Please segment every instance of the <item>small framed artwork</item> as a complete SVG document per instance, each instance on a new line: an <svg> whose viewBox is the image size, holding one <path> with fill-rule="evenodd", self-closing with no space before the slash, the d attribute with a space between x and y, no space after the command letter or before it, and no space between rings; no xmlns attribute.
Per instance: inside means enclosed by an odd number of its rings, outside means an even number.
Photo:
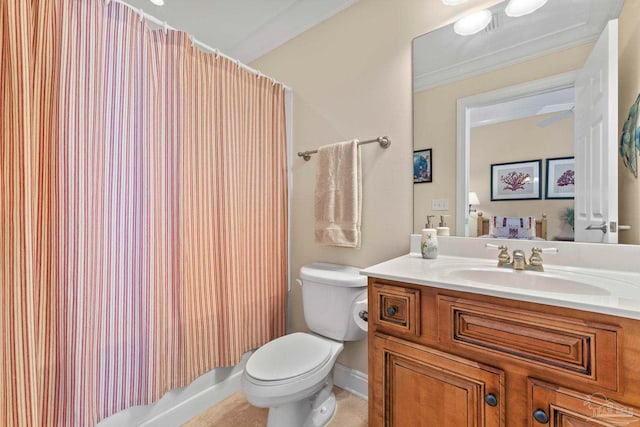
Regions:
<svg viewBox="0 0 640 427"><path fill-rule="evenodd" d="M561 158L551 158L546 160L546 199L574 199L575 193L575 161L574 157L565 157Z"/></svg>
<svg viewBox="0 0 640 427"><path fill-rule="evenodd" d="M491 164L491 201L518 200L541 199L541 182L540 177L542 160L532 160L520 162L495 164Z"/></svg>
<svg viewBox="0 0 640 427"><path fill-rule="evenodd" d="M424 149L426 150L413 151L413 183L428 183L432 182L433 169L432 160L432 149Z"/></svg>

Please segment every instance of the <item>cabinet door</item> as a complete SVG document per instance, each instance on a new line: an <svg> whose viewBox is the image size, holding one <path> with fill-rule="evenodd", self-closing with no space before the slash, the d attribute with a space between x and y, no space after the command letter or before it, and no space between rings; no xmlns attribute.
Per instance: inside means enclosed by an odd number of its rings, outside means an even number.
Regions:
<svg viewBox="0 0 640 427"><path fill-rule="evenodd" d="M374 401L370 422L372 426L399 427L413 426L440 427L495 427L504 425L504 379L502 371L429 348L387 336L378 335L374 337L373 373L374 379L373 397Z"/></svg>
<svg viewBox="0 0 640 427"><path fill-rule="evenodd" d="M604 394L596 393L589 395L581 393L541 381L529 379L529 388L531 397L529 406L530 418L529 427L612 427L616 426L623 427L640 427L640 410L636 408L613 401Z"/></svg>

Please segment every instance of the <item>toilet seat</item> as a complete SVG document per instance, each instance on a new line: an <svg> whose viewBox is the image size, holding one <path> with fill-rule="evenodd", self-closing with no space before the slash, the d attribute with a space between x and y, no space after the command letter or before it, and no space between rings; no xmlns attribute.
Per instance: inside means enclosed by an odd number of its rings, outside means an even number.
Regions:
<svg viewBox="0 0 640 427"><path fill-rule="evenodd" d="M295 333L278 338L268 343L257 350L249 359L246 364L245 371L254 383L268 384L285 383L293 380L322 368L331 358L333 352L331 344L328 340L306 333Z"/></svg>

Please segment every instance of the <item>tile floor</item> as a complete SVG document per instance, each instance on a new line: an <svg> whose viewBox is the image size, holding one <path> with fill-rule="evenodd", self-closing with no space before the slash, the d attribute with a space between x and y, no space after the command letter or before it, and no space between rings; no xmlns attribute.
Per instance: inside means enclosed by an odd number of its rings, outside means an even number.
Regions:
<svg viewBox="0 0 640 427"><path fill-rule="evenodd" d="M241 392L231 396L217 405L186 423L182 427L265 427L267 418L267 409L254 407L247 402ZM367 427L367 401L356 396L340 388L334 387L337 403L336 412L327 427Z"/></svg>

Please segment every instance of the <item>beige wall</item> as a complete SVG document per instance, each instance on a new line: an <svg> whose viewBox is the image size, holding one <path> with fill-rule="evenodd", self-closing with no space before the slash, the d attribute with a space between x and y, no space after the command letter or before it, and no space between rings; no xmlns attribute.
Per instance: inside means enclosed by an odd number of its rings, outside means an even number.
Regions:
<svg viewBox="0 0 640 427"><path fill-rule="evenodd" d="M573 200L545 200L546 170L546 159L573 156L574 134L573 128L574 122L572 115L545 128L539 127L537 123L558 113L543 115L479 127L471 129L470 184L470 191L475 191L478 195L481 204L475 207L487 217L491 215L514 216L534 216L539 219L543 213L547 215L548 221L547 239L552 240L558 235L566 236L571 234L571 229L561 218L567 207L573 207ZM491 164L533 160L542 159L541 179L542 183L541 200L505 201L491 201L490 187L491 173ZM472 221L477 217L472 215L470 235L475 237L477 224Z"/></svg>
<svg viewBox="0 0 640 427"><path fill-rule="evenodd" d="M640 27L637 20L640 15L640 1L634 0L626 0L619 22L619 126L619 135L626 119L631 105L635 102L640 90ZM631 231L622 231L619 235L620 243L640 244L640 178L636 178L625 165L619 156L619 224L631 225Z"/></svg>
<svg viewBox="0 0 640 427"><path fill-rule="evenodd" d="M456 12L456 8L445 8L439 0L361 0L353 6L299 36L251 64L255 68L290 85L294 91L294 152L313 149L321 145L354 138L364 139L384 135L391 136L392 144L386 151L372 144L362 148L363 186L362 247L358 250L317 246L313 241L313 190L316 163L314 157L307 163L296 156L293 163L293 180L292 278L296 279L301 265L315 261L333 262L365 267L408 252L412 218L411 40L418 35L438 27L451 20ZM338 362L363 372L367 372L367 343L363 341L346 344ZM302 309L300 287L294 282L290 299L292 310L290 331L306 330ZM474 1L473 5L493 5L500 1Z"/></svg>
<svg viewBox="0 0 640 427"><path fill-rule="evenodd" d="M433 183L414 185L414 219L413 230L417 232L424 226L427 214L431 214L431 200L435 198L449 198L449 209L451 232L455 234L455 199L456 177L455 157L456 147L456 103L458 99L574 70L581 68L589 54L593 45L588 44L555 53L446 85L416 93L414 97L414 123L415 149L433 148Z"/></svg>
<svg viewBox="0 0 640 427"><path fill-rule="evenodd" d="M407 252L410 232L423 227L413 225L412 140L411 43L414 37L450 22L459 9L443 7L440 0L361 0L353 6L299 36L251 64L255 68L291 86L294 91L294 152L342 140L390 135L393 144L387 151L371 145L362 148L363 176L363 242L360 250L322 247L313 243L313 184L316 164L313 157L309 163L295 156L293 164L292 259L292 279L296 278L301 265L315 261L334 262L364 267ZM420 184L430 191L428 198L449 198L452 216L455 208L455 99L579 68L590 50L590 46L583 46L552 55L544 59L521 64L432 90L437 94L432 102L416 108L416 128L417 148L434 148L434 184ZM339 362L363 372L367 371L367 347L364 341L346 344ZM302 309L301 292L294 280L290 299L292 310L290 331L306 330ZM425 208L416 203L416 225L424 222ZM470 0L472 7L497 4L500 0ZM425 96L424 92L416 95L416 99Z"/></svg>

